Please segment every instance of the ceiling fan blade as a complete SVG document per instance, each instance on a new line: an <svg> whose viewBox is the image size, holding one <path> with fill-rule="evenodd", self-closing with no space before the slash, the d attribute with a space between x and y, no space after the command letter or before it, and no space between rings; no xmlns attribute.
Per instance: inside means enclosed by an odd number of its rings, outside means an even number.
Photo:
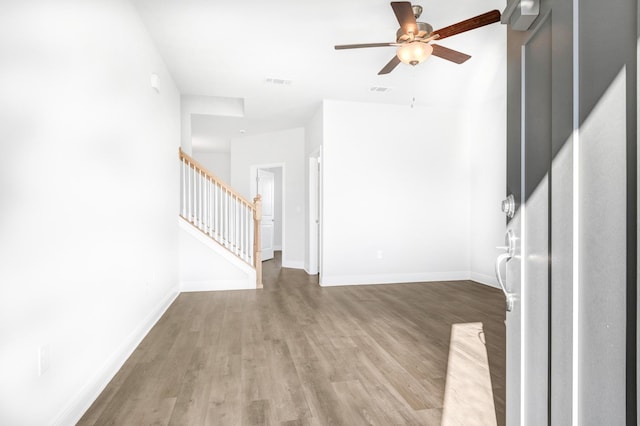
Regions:
<svg viewBox="0 0 640 426"><path fill-rule="evenodd" d="M376 47L395 46L398 44L396 43L369 43L365 44L358 44L340 45L336 45L333 47L337 50L348 49L365 48Z"/></svg>
<svg viewBox="0 0 640 426"><path fill-rule="evenodd" d="M389 73L394 70L397 65L401 62L399 58L396 55L379 71L378 75L388 74Z"/></svg>
<svg viewBox="0 0 640 426"><path fill-rule="evenodd" d="M439 34L439 39L441 39L464 32L471 30L494 23L499 22L501 17L499 10L493 10L486 13L457 23L432 32L435 34Z"/></svg>
<svg viewBox="0 0 640 426"><path fill-rule="evenodd" d="M458 51L434 44L430 44L433 48L432 55L448 60L457 64L461 64L471 58L471 56Z"/></svg>
<svg viewBox="0 0 640 426"><path fill-rule="evenodd" d="M391 6L401 27L405 34L411 32L415 34L418 32L416 20L413 11L412 6L410 2L391 2Z"/></svg>

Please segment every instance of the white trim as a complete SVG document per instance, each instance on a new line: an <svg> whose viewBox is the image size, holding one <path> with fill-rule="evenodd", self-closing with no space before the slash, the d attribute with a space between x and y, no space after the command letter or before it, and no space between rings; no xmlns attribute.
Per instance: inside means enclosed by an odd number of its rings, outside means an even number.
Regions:
<svg viewBox="0 0 640 426"><path fill-rule="evenodd" d="M470 271L456 271L454 272L441 272L419 273L393 274L346 275L332 275L326 274L321 277L320 285L324 287L333 286L360 285L395 284L396 283L416 283L438 281L453 281L470 280Z"/></svg>
<svg viewBox="0 0 640 426"><path fill-rule="evenodd" d="M307 227L307 250L305 258L305 269L312 275L319 273L319 263L320 213L320 173L319 148L307 158L308 176L308 183L307 203L308 209L306 213Z"/></svg>
<svg viewBox="0 0 640 426"><path fill-rule="evenodd" d="M573 0L573 105L572 118L573 132L572 136L573 146L573 189L572 193L573 199L573 232L572 239L573 251L572 266L573 280L572 287L573 293L572 308L573 312L572 337L572 426L579 426L579 396L580 382L579 378L580 364L579 316L580 278L579 272L580 268L580 218L579 211L580 189L580 117L579 102L580 78L579 69L580 59L579 50L580 44L579 35L579 24L580 20L579 11L579 0Z"/></svg>
<svg viewBox="0 0 640 426"><path fill-rule="evenodd" d="M475 272L471 271L473 272L470 272L470 280L477 282L481 284L497 288L500 288L498 284L495 276L488 275L482 274Z"/></svg>
<svg viewBox="0 0 640 426"><path fill-rule="evenodd" d="M508 0L505 8L501 16L501 23L504 24L510 25L513 30L522 31L527 31L539 15L540 4L540 0Z"/></svg>
<svg viewBox="0 0 640 426"><path fill-rule="evenodd" d="M520 224L520 327L520 397L519 405L520 415L520 425L526 425L526 408L527 404L526 397L526 332L527 328L526 305L525 293L526 287L525 273L527 256L526 249L526 187L525 183L526 179L526 71L526 43L521 46L521 143L521 155L520 164L521 176L520 213L521 217ZM527 42L531 39L532 35Z"/></svg>
<svg viewBox="0 0 640 426"><path fill-rule="evenodd" d="M319 272L314 274L313 272L312 274L306 266L303 268L302 268L308 276L309 275L319 275Z"/></svg>
<svg viewBox="0 0 640 426"><path fill-rule="evenodd" d="M282 267L297 269L305 269L304 266L304 261L297 261L285 260L283 257L282 263Z"/></svg>
<svg viewBox="0 0 640 426"><path fill-rule="evenodd" d="M178 288L174 286L157 306L125 340L123 344L115 351L75 395L52 423L54 425L67 425L76 424L101 393L141 342L179 295Z"/></svg>
<svg viewBox="0 0 640 426"><path fill-rule="evenodd" d="M227 279L215 280L193 281L182 281L180 284L180 288L181 292L219 291L236 290L256 290L255 277L255 273L252 280L250 276L248 279Z"/></svg>

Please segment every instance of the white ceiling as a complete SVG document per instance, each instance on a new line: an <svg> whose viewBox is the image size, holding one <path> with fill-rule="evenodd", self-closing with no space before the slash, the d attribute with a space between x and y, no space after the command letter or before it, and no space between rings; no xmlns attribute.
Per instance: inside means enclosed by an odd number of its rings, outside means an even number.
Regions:
<svg viewBox="0 0 640 426"><path fill-rule="evenodd" d="M242 119L206 116L193 117L193 136L198 139L202 149L228 150L228 140L243 130L248 134L304 126L319 107L322 99L330 99L410 105L415 97L415 105L451 107L472 103L480 97L504 96L506 82L495 79L502 79L506 46L506 28L499 23L441 40L440 44L473 56L460 66L434 56L416 67L400 64L390 75L380 76L376 73L395 55L395 47L385 47L335 51L335 44L393 42L398 25L388 0L270 0L221 1L217 0L132 0L139 12L182 94L189 95L244 98L245 115ZM504 10L505 0L418 0L424 11L419 21L427 22L437 29L494 9ZM266 79L291 80L289 85L267 84ZM388 92L371 92L371 87L389 87Z"/></svg>

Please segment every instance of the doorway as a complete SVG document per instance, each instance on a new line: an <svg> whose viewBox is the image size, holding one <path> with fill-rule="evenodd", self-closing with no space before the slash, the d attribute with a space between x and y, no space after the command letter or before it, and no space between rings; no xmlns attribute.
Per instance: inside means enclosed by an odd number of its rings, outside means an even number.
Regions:
<svg viewBox="0 0 640 426"><path fill-rule="evenodd" d="M252 166L250 179L251 185L251 193L254 198L256 194L261 194L262 202L261 241L262 261L274 259L275 252L281 251L284 258L285 244L285 177L285 173L284 164L268 164Z"/></svg>

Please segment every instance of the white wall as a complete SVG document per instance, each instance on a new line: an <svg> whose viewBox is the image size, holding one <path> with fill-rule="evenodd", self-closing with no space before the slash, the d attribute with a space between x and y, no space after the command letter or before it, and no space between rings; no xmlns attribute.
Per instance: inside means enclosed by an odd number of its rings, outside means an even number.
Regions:
<svg viewBox="0 0 640 426"><path fill-rule="evenodd" d="M324 103L323 103L307 125L305 135L306 151L306 155L309 156L319 149L322 145L324 137Z"/></svg>
<svg viewBox="0 0 640 426"><path fill-rule="evenodd" d="M180 288L181 292L251 289L256 289L256 272L253 268L187 221L179 218L179 240Z"/></svg>
<svg viewBox="0 0 640 426"><path fill-rule="evenodd" d="M213 96L182 95L180 112L181 116L181 147L185 153L192 156L192 131L191 127L193 114L200 114L225 117L244 117L244 99Z"/></svg>
<svg viewBox="0 0 640 426"><path fill-rule="evenodd" d="M501 210L501 202L506 196L506 102L501 98L467 110L466 128L471 160L470 199L471 210L470 219L470 262L471 280L498 287L494 267L496 257L505 251L495 247L505 245L504 236L506 229L506 217Z"/></svg>
<svg viewBox="0 0 640 426"><path fill-rule="evenodd" d="M193 149L193 158L204 166L208 170L226 183L230 183L230 153L226 152L218 152L204 151Z"/></svg>
<svg viewBox="0 0 640 426"><path fill-rule="evenodd" d="M316 113L307 125L305 129L306 148L305 169L305 181L307 184L307 195L305 198L305 210L307 214L305 221L305 236L306 236L304 269L308 272L317 273L317 261L310 259L317 254L319 242L317 236L317 226L314 222L316 219L309 216L310 209L316 207L317 200L312 200L308 197L313 196L310 185L317 183L310 181L309 161L307 160L312 156L316 159L320 154L323 138L323 128L324 124L323 115L324 107L322 104ZM314 160L312 163L317 166L317 164Z"/></svg>
<svg viewBox="0 0 640 426"><path fill-rule="evenodd" d="M131 4L125 0L4 1L0 18L0 136L2 151L0 164L0 425L73 424L98 394L134 346L178 293L177 232L178 173L177 150L180 138L179 94ZM48 370L38 377L38 352L42 347ZM150 74L159 74L160 93L150 87Z"/></svg>
<svg viewBox="0 0 640 426"><path fill-rule="evenodd" d="M231 147L231 185L245 197L252 199L250 174L252 166L270 166L284 163L283 179L285 188L284 195L285 201L283 239L283 254L282 263L284 267L300 268L304 267L305 237L304 231L305 209L305 167L304 163L305 143L304 128L298 128L264 134L247 136L232 140Z"/></svg>
<svg viewBox="0 0 640 426"><path fill-rule="evenodd" d="M323 210L321 283L327 285L461 279L469 278L470 255L469 250L470 203L469 188L470 170L468 141L464 132L464 119L459 112L446 110L335 101L324 101L323 174Z"/></svg>

